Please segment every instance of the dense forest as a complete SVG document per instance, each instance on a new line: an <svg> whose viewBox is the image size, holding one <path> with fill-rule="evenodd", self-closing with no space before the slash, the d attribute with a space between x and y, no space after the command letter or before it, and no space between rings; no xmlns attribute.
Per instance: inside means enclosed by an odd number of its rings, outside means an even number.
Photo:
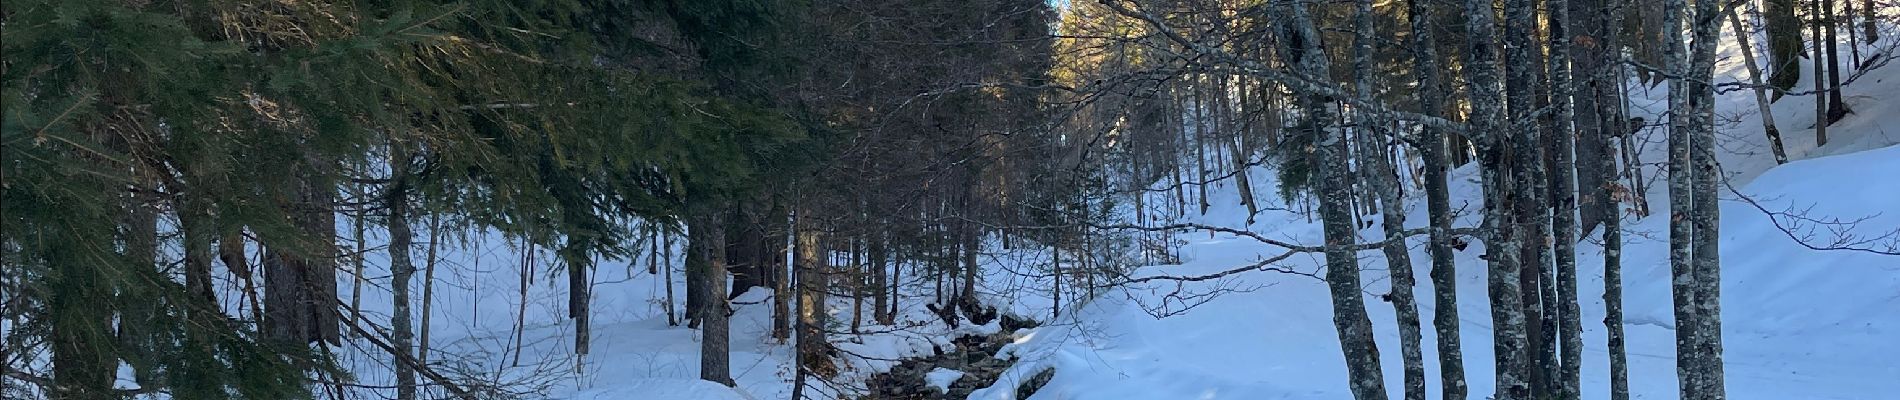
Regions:
<svg viewBox="0 0 1900 400"><path fill-rule="evenodd" d="M1734 143L1756 143L1780 165L1823 153L1831 134L1861 144L1856 96L1889 97L1872 86L1892 58L1898 5L1886 0L1082 0L556 0L193 0L11 0L2 6L0 161L0 398L475 399L581 397L562 388L622 356L627 308L663 310L655 332L681 332L696 348L691 365L665 367L758 398L939 398L881 392L900 360L945 353L951 336L1053 323L1089 302L1160 283L1173 289L1151 313L1164 318L1242 289L1215 284L1246 274L1298 275L1324 285L1333 336L1344 373L1330 382L1356 399L1632 399L1623 300L1625 262L1666 268L1671 316L1673 358L1674 398L1729 399L1724 330L1724 203L1745 201L1777 223L1768 235L1817 251L1900 257L1900 240L1879 220L1771 208L1740 191ZM1197 272L1143 267L1187 264L1186 238L1219 236L1266 246L1247 260ZM907 335L947 337L899 354L866 354L860 346ZM1316 224L1312 241L1281 236L1255 226L1282 216ZM1666 257L1623 259L1630 232L1666 242ZM596 398L703 398L640 385ZM740 378L783 353L768 393ZM632 279L662 288L637 294L600 292ZM1483 292L1458 291L1460 271L1481 271ZM1585 363L1607 363L1606 388L1585 377ZM1633 231L1624 224L1666 220L1666 232ZM1396 329L1397 352L1381 351L1380 329ZM497 325L438 319L509 315ZM470 349L481 334L500 338L496 349ZM1813 116L1810 127L1776 118L1791 112ZM1660 106L1631 105L1653 89ZM1006 399L1035 396L1010 384ZM1460 334L1477 326L1489 343ZM504 266L480 265L498 250Z"/></svg>

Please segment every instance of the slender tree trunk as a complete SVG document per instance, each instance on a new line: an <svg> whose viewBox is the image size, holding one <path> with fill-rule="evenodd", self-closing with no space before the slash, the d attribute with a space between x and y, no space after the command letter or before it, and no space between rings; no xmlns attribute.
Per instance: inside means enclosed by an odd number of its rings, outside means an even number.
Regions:
<svg viewBox="0 0 1900 400"><path fill-rule="evenodd" d="M1205 117L1206 100L1203 85L1198 75L1191 75L1193 80L1194 111L1193 115L1194 123L1194 153L1196 158L1197 172L1196 186L1200 196L1199 213L1205 216L1210 206L1207 192L1210 176L1205 153L1206 141L1209 137Z"/></svg>
<svg viewBox="0 0 1900 400"><path fill-rule="evenodd" d="M1623 337L1623 206L1618 195L1606 195L1604 222L1604 325L1609 356L1609 400L1630 400L1630 364ZM1636 135L1623 116L1623 77L1620 66L1614 66L1620 74L1615 74L1615 85L1599 85L1598 90L1598 106L1593 109L1600 124L1604 151L1594 159L1604 173L1597 182L1601 193L1614 193L1621 186L1617 172L1617 139ZM1607 49L1619 49L1619 36L1614 19L1598 19ZM1622 59L1620 53L1612 59Z"/></svg>
<svg viewBox="0 0 1900 400"><path fill-rule="evenodd" d="M1854 26L1853 22L1855 14L1854 4L1854 0L1844 0L1843 5L1844 9L1841 14L1846 19L1845 28L1841 28L1846 31L1847 41L1851 53L1850 66L1857 68L1862 65L1862 59L1859 49L1860 46L1858 36L1853 28Z"/></svg>
<svg viewBox="0 0 1900 400"><path fill-rule="evenodd" d="M353 284L350 299L350 308L352 323L361 323L361 301L362 289L367 283L367 274L364 257L367 253L366 227L367 223L367 210L360 210L352 214L352 224L354 250L349 259L352 263ZM367 196L367 190L358 185L351 185L352 191L360 198Z"/></svg>
<svg viewBox="0 0 1900 400"><path fill-rule="evenodd" d="M774 290L773 301L773 327L772 336L781 343L785 340L791 338L793 313L791 306L792 298L798 296L792 292L791 283L793 279L787 265L785 255L787 246L794 240L789 217L778 204L774 205L767 218L774 220L773 225L776 229L780 229L776 236L772 235L767 250L770 254L762 259L770 265Z"/></svg>
<svg viewBox="0 0 1900 400"><path fill-rule="evenodd" d="M1320 209L1325 240L1326 279L1332 299L1333 319L1348 368L1349 387L1357 400L1386 399L1383 374L1370 320L1365 309L1356 254L1350 247L1356 242L1355 225L1349 200L1352 196L1347 145L1344 131L1332 125L1338 108L1333 99L1323 96L1309 95L1305 105L1315 136L1316 158L1315 163L1319 173ZM1329 76L1327 56L1318 39L1320 35L1309 12L1310 2L1302 1L1289 4L1276 4L1277 14L1286 20L1285 40L1288 44L1287 59L1299 69L1312 76Z"/></svg>
<svg viewBox="0 0 1900 400"><path fill-rule="evenodd" d="M870 266L873 283L871 288L874 292L872 310L875 323L888 326L894 323L892 313L887 312L891 302L889 286L891 285L888 269L890 268L887 243L888 237L886 233L880 231L874 235L871 243Z"/></svg>
<svg viewBox="0 0 1900 400"><path fill-rule="evenodd" d="M1825 28L1826 40L1817 44L1825 49L1825 60L1828 79L1828 89L1827 93L1828 101L1826 124L1830 125L1845 117L1851 111L1844 103L1843 94L1844 88L1841 81L1839 52L1835 3L1838 0L1818 0L1822 5L1822 14L1818 17L1820 22Z"/></svg>
<svg viewBox="0 0 1900 400"><path fill-rule="evenodd" d="M1824 116L1830 115L1828 100L1825 87L1827 72L1833 66L1826 62L1825 51L1820 47L1829 45L1824 36L1821 2L1827 0L1810 0L1810 24L1815 47L1814 63L1815 67L1813 83L1815 94L1815 104L1816 110L1814 127L1816 134L1816 146L1821 147L1827 144L1826 128L1830 123Z"/></svg>
<svg viewBox="0 0 1900 400"><path fill-rule="evenodd" d="M1062 270L1060 246L1052 244L1051 246L1052 264L1051 268L1052 278L1052 292L1051 321L1060 317L1062 302L1062 285L1063 275ZM1056 242L1052 239L1052 243Z"/></svg>
<svg viewBox="0 0 1900 400"><path fill-rule="evenodd" d="M865 280L867 273L863 255L864 249L864 239L861 235L850 238L850 271L846 274L850 277L852 302L851 331L854 335L860 333L862 325L865 291ZM867 226L868 224L861 221L859 226Z"/></svg>
<svg viewBox="0 0 1900 400"><path fill-rule="evenodd" d="M1447 175L1446 139L1440 130L1422 126L1423 141L1422 150L1429 222L1431 229L1428 245L1432 266L1430 273L1434 292L1434 309L1433 324L1436 335L1440 369L1441 399L1463 400L1467 395L1462 350L1460 340L1455 265L1449 230L1452 222ZM1414 71L1417 78L1422 110L1429 115L1438 115L1443 109L1442 99L1434 93L1441 93L1443 85L1438 76L1439 69L1433 36L1432 4L1425 0L1409 0L1415 64Z"/></svg>
<svg viewBox="0 0 1900 400"><path fill-rule="evenodd" d="M1554 316L1546 314L1545 289L1549 283L1546 277L1550 270L1550 216L1544 164L1543 131L1536 126L1522 129L1512 129L1510 133L1516 171L1510 175L1522 187L1511 192L1520 198L1513 203L1519 237L1515 242L1521 254L1520 286L1533 365L1529 376L1533 398L1546 398L1555 394L1550 385L1556 369L1554 345L1548 336L1555 333L1549 323ZM1532 0L1506 0L1505 5L1505 35L1507 119L1512 125L1527 126L1519 121L1538 108L1537 84L1541 69L1535 67L1541 59L1536 52L1536 2Z"/></svg>
<svg viewBox="0 0 1900 400"><path fill-rule="evenodd" d="M1695 342L1700 380L1691 399L1726 400L1721 331L1720 296L1719 207L1717 197L1718 180L1723 179L1717 163L1715 148L1714 89L1712 85L1716 46L1720 31L1718 3L1703 1L1697 3L1691 27L1695 37L1688 77L1692 122L1695 126L1689 133L1690 160L1693 164L1691 184L1693 206L1689 209L1693 224L1693 255L1694 303L1696 323ZM1839 84L1834 93L1838 102Z"/></svg>
<svg viewBox="0 0 1900 400"><path fill-rule="evenodd" d="M1409 400L1423 400L1427 397L1419 312L1415 292L1416 280L1405 239L1391 240L1403 237L1405 219L1397 167L1386 156L1385 133L1376 128L1387 124L1367 113L1357 116L1361 170L1365 183L1378 195L1383 232L1389 242L1381 247L1390 273L1390 300L1394 308L1399 330L1403 380L1403 398ZM1371 98L1373 73L1372 64L1374 35L1372 0L1355 0L1354 74L1358 78L1355 86L1360 97Z"/></svg>
<svg viewBox="0 0 1900 400"><path fill-rule="evenodd" d="M1612 196L1604 206L1608 213L1602 218L1604 258L1604 294L1605 314L1604 321L1609 359L1610 400L1630 400L1628 366L1623 321L1621 263L1622 237L1621 223L1623 211L1618 199ZM1616 171L1616 152L1602 152L1594 161L1602 171ZM1598 182L1601 190L1607 192L1620 185L1617 174L1604 174ZM1605 108L1596 108L1597 118L1603 121L1613 121L1620 118L1615 111ZM1606 137L1605 142L1613 140Z"/></svg>
<svg viewBox="0 0 1900 400"><path fill-rule="evenodd" d="M1769 97L1761 79L1761 72L1755 63L1754 49L1750 44L1751 31L1745 28L1737 10L1730 7L1727 11L1729 20L1734 30L1749 77L1765 133L1770 142L1771 149L1777 164L1785 164L1788 160L1779 132L1773 118Z"/></svg>
<svg viewBox="0 0 1900 400"><path fill-rule="evenodd" d="M429 356L430 342L434 274L436 269L439 242L441 238L441 216L438 214L431 217L429 242L427 246L424 273L420 328L417 356L419 364L427 365Z"/></svg>
<svg viewBox="0 0 1900 400"><path fill-rule="evenodd" d="M1569 126L1577 120L1572 98L1574 88L1569 64L1571 60L1569 47L1571 19L1567 0L1550 0L1547 4L1549 12L1548 34L1550 51L1549 74L1552 89L1551 102L1555 110L1555 121L1552 138L1555 147L1552 152L1554 161L1553 176L1555 203L1552 219L1556 283L1556 297L1559 304L1560 323L1559 332L1561 353L1559 357L1558 399L1575 400L1581 398L1582 330L1578 293L1578 277L1576 256L1577 230L1577 171L1575 159L1575 136ZM1584 92L1583 96L1595 96Z"/></svg>
<svg viewBox="0 0 1900 400"><path fill-rule="evenodd" d="M524 236L522 258L518 290L518 302L515 318L513 347L514 355L511 366L518 367L521 359L524 335L526 305L528 301L528 290L533 281L535 269L536 251L537 246L530 242Z"/></svg>
<svg viewBox="0 0 1900 400"><path fill-rule="evenodd" d="M395 367L397 400L412 400L416 398L416 376L412 366L400 360L411 356L413 337L410 282L416 271L411 256L413 234L409 221L408 178L409 154L403 144L395 139L390 139L391 183L385 188L384 199L388 214L385 224L390 237L389 249L393 306L391 318L392 337L390 343L398 354L393 354Z"/></svg>
<svg viewBox="0 0 1900 400"><path fill-rule="evenodd" d="M1668 186L1670 197L1670 260L1677 345L1677 369L1681 399L1695 399L1702 381L1701 360L1694 348L1696 328L1699 322L1696 309L1693 249L1694 226L1691 152L1691 135L1696 123L1690 105L1689 84L1685 76L1689 71L1689 59L1684 55L1686 38L1674 36L1664 42L1664 68L1668 69L1669 85ZM1664 4L1665 31L1680 31L1684 25L1687 4L1685 0L1669 0Z"/></svg>
<svg viewBox="0 0 1900 400"><path fill-rule="evenodd" d="M1237 129L1235 121L1236 110L1231 100L1229 80L1226 75L1219 75L1217 87L1219 92L1217 104L1223 121L1221 131L1232 136L1221 140L1230 150L1240 203L1248 209L1246 223L1250 225L1259 211L1254 199L1252 187L1248 172L1250 158L1245 146L1246 134L1243 130ZM1136 198L1142 197L1138 191Z"/></svg>
<svg viewBox="0 0 1900 400"><path fill-rule="evenodd" d="M665 301L664 307L667 315L669 326L678 326L680 322L675 307L676 302L674 271L672 260L672 235L668 234L662 229L657 231L662 240L662 244L654 251L663 256L661 267L664 271Z"/></svg>

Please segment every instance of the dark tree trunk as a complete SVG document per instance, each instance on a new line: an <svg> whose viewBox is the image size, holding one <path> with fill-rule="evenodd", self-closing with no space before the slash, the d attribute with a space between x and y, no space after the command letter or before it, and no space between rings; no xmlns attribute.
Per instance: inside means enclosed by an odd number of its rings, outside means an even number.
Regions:
<svg viewBox="0 0 1900 400"><path fill-rule="evenodd" d="M1570 47L1571 71L1576 91L1573 95L1573 108L1579 117L1574 120L1576 136L1575 157L1582 160L1598 160L1605 157L1614 157L1613 138L1624 124L1620 122L1607 124L1599 115L1599 108L1620 105L1617 99L1610 97L1611 85L1621 84L1614 80L1609 33L1609 13L1605 11L1606 0L1572 0L1567 2L1569 14L1574 22L1568 25L1575 38L1565 40ZM1585 232L1591 231L1616 212L1609 187L1593 184L1615 177L1614 163L1604 169L1598 162L1579 163L1575 169L1579 182L1593 183L1582 186L1578 199L1581 230Z"/></svg>
<svg viewBox="0 0 1900 400"><path fill-rule="evenodd" d="M893 315L888 309L891 303L891 299L889 287L891 283L888 271L890 267L886 233L880 232L874 234L870 247L870 263L868 267L871 271L873 283L870 288L873 292L873 319L877 324L889 326L894 324Z"/></svg>
<svg viewBox="0 0 1900 400"><path fill-rule="evenodd" d="M1829 88L1825 87L1827 73L1833 66L1826 62L1825 51L1819 47L1828 45L1824 33L1821 3L1827 0L1810 0L1810 27L1815 47L1813 86L1815 91L1816 120L1814 124L1816 135L1816 147L1825 146L1828 141L1826 128L1830 123L1824 120L1822 116L1829 115L1829 102L1826 93Z"/></svg>
<svg viewBox="0 0 1900 400"><path fill-rule="evenodd" d="M727 284L726 269L726 254L725 217L712 212L711 215L698 215L693 218L688 228L695 243L689 245L701 253L694 256L697 260L701 286L698 316L701 322L702 339L700 378L730 387L736 385L730 375L730 339L727 296L724 292Z"/></svg>
<svg viewBox="0 0 1900 400"><path fill-rule="evenodd" d="M1769 48L1769 84L1776 89L1773 97L1778 100L1784 92L1792 90L1799 80L1801 72L1799 59L1803 56L1803 45L1801 35L1801 24L1796 12L1798 0L1764 0L1763 16L1766 21L1766 36Z"/></svg>
<svg viewBox="0 0 1900 400"><path fill-rule="evenodd" d="M266 275L264 331L266 337L285 342L340 344L337 315L334 311L338 298L334 271L336 226L332 207L334 194L329 190L333 186L321 181L316 172L305 172L295 179L294 202L287 205L298 226L307 236L299 239L282 238L278 243L268 243L263 267Z"/></svg>
<svg viewBox="0 0 1900 400"><path fill-rule="evenodd" d="M1835 4L1836 0L1818 0L1822 5L1822 13L1818 20L1825 28L1826 40L1817 44L1825 49L1825 60L1828 79L1828 89L1827 93L1828 101L1826 124L1833 124L1846 116L1851 110L1844 104L1842 83L1839 71L1841 63L1839 59L1837 25Z"/></svg>

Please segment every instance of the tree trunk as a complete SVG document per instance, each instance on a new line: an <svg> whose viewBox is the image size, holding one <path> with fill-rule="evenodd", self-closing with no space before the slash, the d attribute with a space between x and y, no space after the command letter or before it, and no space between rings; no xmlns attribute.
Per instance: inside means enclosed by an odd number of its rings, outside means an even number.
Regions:
<svg viewBox="0 0 1900 400"><path fill-rule="evenodd" d="M730 375L730 336L728 315L726 263L725 217L715 214L711 215L698 215L688 228L694 242L690 246L701 252L689 260L689 265L697 261L701 285L698 315L702 330L700 374L701 379L731 387L736 385Z"/></svg>
<svg viewBox="0 0 1900 400"><path fill-rule="evenodd" d="M1619 100L1613 97L1614 89L1611 85L1621 85L1620 81L1613 81L1612 50L1610 13L1605 12L1605 0L1571 0L1566 2L1572 21L1568 27L1574 37L1565 39L1570 47L1572 85L1579 90L1572 95L1573 107L1579 117L1574 119L1576 135L1575 158L1592 162L1578 164L1575 171L1580 182L1602 182L1615 176L1614 163L1605 168L1593 161L1607 157L1615 159L1614 137L1618 136L1625 123L1619 121L1611 123L1602 118L1600 109L1620 105ZM1578 194L1580 229L1584 232L1590 231L1617 212L1609 187L1589 184Z"/></svg>
<svg viewBox="0 0 1900 400"><path fill-rule="evenodd" d="M1821 3L1827 0L1810 0L1810 24L1813 40L1816 46L1814 60L1815 69L1813 80L1813 85L1815 92L1815 105L1816 109L1814 127L1816 134L1816 147L1826 146L1828 140L1825 130L1829 124L1824 116L1829 115L1829 106L1825 87L1827 72L1832 66L1826 62L1825 53L1819 46L1826 46L1826 40L1823 35Z"/></svg>
<svg viewBox="0 0 1900 400"><path fill-rule="evenodd" d="M888 269L890 268L886 234L882 232L875 233L870 246L870 269L872 274L873 318L876 324L889 326L894 324L892 313L888 312L891 298L888 288L891 284Z"/></svg>
<svg viewBox="0 0 1900 400"><path fill-rule="evenodd" d="M778 204L774 204L772 210L767 216L774 229L778 229L775 235L767 235L770 239L765 251L770 254L762 257L762 261L768 263L774 292L773 297L773 325L772 336L782 342L791 337L792 325L792 298L796 296L791 289L792 278L788 269L785 256L786 248L793 239L792 226L788 223L789 217Z"/></svg>
<svg viewBox="0 0 1900 400"><path fill-rule="evenodd" d="M1720 31L1718 12L1720 6L1713 2L1697 2L1692 27L1695 37L1688 77L1693 130L1689 131L1690 159L1693 168L1691 182L1693 204L1690 209L1693 226L1693 255L1694 303L1696 322L1694 335L1700 378L1688 399L1717 400L1726 399L1721 333L1720 295L1719 208L1717 196L1718 180L1724 179L1717 164L1715 145L1714 89L1712 85L1716 46ZM1839 85L1835 85L1834 100L1838 102Z"/></svg>
<svg viewBox="0 0 1900 400"><path fill-rule="evenodd" d="M362 289L367 283L367 275L365 257L368 251L366 231L368 210L359 210L351 214L354 250L349 258L352 263L352 291L350 295L349 309L352 323L361 323L361 305ZM352 192L359 198L367 197L367 189L360 185L351 185Z"/></svg>
<svg viewBox="0 0 1900 400"><path fill-rule="evenodd" d="M1534 365L1530 373L1531 395L1535 398L1548 398L1554 394L1550 384L1556 369L1554 345L1548 338L1553 327L1548 324L1553 316L1546 314L1545 289L1549 283L1546 278L1550 270L1550 218L1542 130L1536 127L1510 130L1516 169L1510 176L1522 187L1512 192L1520 198L1513 203L1520 236L1515 242L1521 258L1520 288ZM1528 126L1519 119L1527 119L1530 112L1538 108L1537 84L1542 71L1535 67L1541 59L1536 52L1536 2L1529 0L1506 0L1505 17L1507 115L1511 125Z"/></svg>
<svg viewBox="0 0 1900 400"><path fill-rule="evenodd" d="M1440 130L1422 126L1423 141L1422 150L1429 222L1431 229L1428 245L1432 266L1430 273L1434 292L1434 309L1433 324L1436 335L1441 377L1441 398L1447 400L1463 400L1467 393L1460 339L1455 264L1449 231L1452 221L1448 188L1446 139ZM1443 85L1438 76L1439 69L1433 36L1432 5L1424 0L1408 0L1412 32L1415 39L1412 43L1415 61L1414 72L1417 78L1422 111L1428 115L1437 115L1443 111L1442 99L1435 93L1441 93Z"/></svg>
<svg viewBox="0 0 1900 400"><path fill-rule="evenodd" d="M1610 400L1630 400L1630 395L1628 367L1623 320L1621 264L1622 239L1621 222L1623 213L1620 205L1613 197L1607 206L1610 212L1603 220L1604 280L1605 289L1603 296L1605 307L1604 321L1609 359ZM1606 153L1597 161L1604 170L1615 170L1615 153ZM1608 175L1599 183L1606 189L1619 185L1616 175Z"/></svg>
<svg viewBox="0 0 1900 400"><path fill-rule="evenodd" d="M1769 49L1769 84L1776 89L1773 98L1777 100L1788 90L1792 90L1799 80L1801 71L1799 59L1803 56L1803 45L1801 35L1801 24L1796 12L1798 0L1764 0L1763 16L1766 21L1765 33Z"/></svg>
<svg viewBox="0 0 1900 400"><path fill-rule="evenodd" d="M1761 72L1756 64L1752 46L1749 41L1750 31L1744 27L1738 11L1730 7L1727 11L1729 21L1733 27L1749 77L1765 133L1770 142L1771 149L1777 164L1786 164L1788 160L1780 135L1774 120L1769 98L1766 89L1762 87Z"/></svg>
<svg viewBox="0 0 1900 400"><path fill-rule="evenodd" d="M409 221L408 178L409 154L398 140L390 139L391 183L385 188L384 199L387 212L386 227L390 237L389 248L393 310L391 317L391 346L399 354L392 354L395 366L397 400L412 400L416 398L416 378L414 368L401 360L412 354L414 332L411 318L410 283L415 271L411 255L413 235Z"/></svg>
<svg viewBox="0 0 1900 400"><path fill-rule="evenodd" d="M1319 173L1320 206L1325 241L1326 279L1332 299L1333 319L1348 369L1349 387L1357 400L1387 399L1382 371L1370 320L1366 313L1355 252L1350 248L1355 242L1355 224L1349 202L1352 195L1346 138L1342 129L1331 125L1337 117L1337 105L1327 96L1309 95L1305 103L1315 139L1315 163ZM1282 18L1288 18L1284 34L1288 62L1311 76L1329 76L1327 56L1318 39L1320 35L1308 10L1309 2L1276 5Z"/></svg>
<svg viewBox="0 0 1900 400"><path fill-rule="evenodd" d="M1519 243L1513 228L1512 163L1506 140L1505 123L1502 112L1503 88L1499 81L1497 43L1495 39L1496 17L1491 0L1466 0L1468 49L1465 69L1470 83L1471 123L1472 137L1477 148L1485 200L1483 230L1486 234L1487 286L1491 302L1497 392L1491 398L1499 400L1521 400L1530 398L1530 358L1518 259Z"/></svg>
<svg viewBox="0 0 1900 400"><path fill-rule="evenodd" d="M1827 93L1828 101L1826 124L1830 125L1845 117L1851 110L1844 104L1842 83L1839 71L1841 63L1839 57L1837 27L1835 4L1836 0L1818 0L1822 5L1822 13L1818 20L1825 28L1826 40L1817 44L1824 47L1826 56L1825 60L1828 79L1828 89Z"/></svg>
<svg viewBox="0 0 1900 400"><path fill-rule="evenodd" d="M679 326L679 319L674 305L677 304L675 290L675 283L672 265L672 235L668 234L662 229L657 229L657 234L662 238L660 247L656 248L655 252L663 256L661 267L664 271L665 301L664 306L668 319L669 326Z"/></svg>
<svg viewBox="0 0 1900 400"><path fill-rule="evenodd" d="M264 331L266 337L284 342L340 344L338 319L334 310L338 298L334 271L336 227L333 211L333 194L329 189L333 186L323 182L318 172L306 170L294 178L293 203L286 204L298 227L308 235L300 240L288 240L278 243L268 243L263 268L266 275Z"/></svg>
<svg viewBox="0 0 1900 400"><path fill-rule="evenodd" d="M1867 44L1870 45L1876 44L1880 38L1880 33L1878 29L1879 15L1874 0L1863 0L1862 5L1860 9L1863 14L1863 26Z"/></svg>
<svg viewBox="0 0 1900 400"><path fill-rule="evenodd" d="M820 231L813 220L809 219L807 211L799 211L795 225L797 258L794 265L799 288L798 309L798 363L802 371L827 378L834 367L829 358L828 342L825 331L828 314L825 310L826 293L828 292L829 267L824 260L824 250L819 247L821 242Z"/></svg>
<svg viewBox="0 0 1900 400"><path fill-rule="evenodd" d="M441 215L432 215L429 228L430 234L426 252L421 310L420 330L417 355L419 364L427 365L429 356L434 275L437 263L438 246L441 239Z"/></svg>
<svg viewBox="0 0 1900 400"><path fill-rule="evenodd" d="M1677 369L1681 399L1695 399L1702 381L1701 360L1694 346L1697 342L1695 334L1699 322L1696 310L1693 249L1694 226L1691 152L1691 135L1696 123L1690 105L1689 83L1685 75L1690 72L1689 61L1685 54L1686 38L1673 35L1664 42L1664 66L1669 77L1668 188L1670 196L1670 260L1677 347ZM1683 28L1687 4L1684 0L1670 0L1665 3L1665 29L1674 31Z"/></svg>
<svg viewBox="0 0 1900 400"><path fill-rule="evenodd" d="M864 240L862 236L856 236L849 239L850 243L850 269L847 273L851 283L850 293L852 297L851 320L850 328L853 335L857 334L861 331L863 315L863 309L865 293L865 279L867 275L866 267L863 262ZM860 226L869 226L861 221Z"/></svg>
<svg viewBox="0 0 1900 400"><path fill-rule="evenodd" d="M1207 164L1205 149L1208 138L1205 116L1206 103L1203 86L1197 75L1191 75L1189 80L1193 82L1194 110L1193 116L1194 122L1194 153L1197 169L1196 186L1200 196L1199 213L1205 216L1210 206L1207 187L1209 183L1210 173Z"/></svg>
<svg viewBox="0 0 1900 400"><path fill-rule="evenodd" d="M1062 283L1063 277L1061 262L1060 246L1052 244L1051 247L1052 263L1051 267L1052 281L1051 297L1052 301L1051 312L1051 320L1059 318L1062 304ZM1056 239L1051 241L1056 244Z"/></svg>
<svg viewBox="0 0 1900 400"><path fill-rule="evenodd" d="M1577 231L1577 181L1574 132L1567 127L1577 119L1572 100L1574 90L1570 67L1570 47L1565 43L1571 36L1569 29L1572 23L1567 0L1548 0L1549 74L1552 89L1551 102L1556 112L1552 131L1554 175L1552 179L1554 200L1552 221L1555 265L1555 289L1560 321L1559 332L1561 353L1558 360L1559 368L1556 391L1559 399L1574 400L1581 398L1580 380L1582 359L1582 328L1578 300L1578 279L1576 255Z"/></svg>
<svg viewBox="0 0 1900 400"><path fill-rule="evenodd" d="M1403 398L1409 400L1423 400L1427 397L1419 312L1414 291L1416 282L1407 244L1403 237L1405 219L1397 167L1386 156L1385 133L1377 128L1387 126L1385 122L1366 113L1357 116L1360 162L1364 182L1378 195L1383 232L1388 242L1381 249L1386 259L1390 277L1390 300L1394 308L1399 331L1403 381ZM1356 87L1358 96L1372 98L1374 35L1372 0L1355 0L1354 74L1357 78Z"/></svg>

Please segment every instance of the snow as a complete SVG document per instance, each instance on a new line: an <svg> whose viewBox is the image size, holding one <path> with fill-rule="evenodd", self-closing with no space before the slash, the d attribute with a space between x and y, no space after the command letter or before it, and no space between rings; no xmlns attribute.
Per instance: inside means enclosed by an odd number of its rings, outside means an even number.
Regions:
<svg viewBox="0 0 1900 400"><path fill-rule="evenodd" d="M713 382L696 379L634 379L616 385L582 391L566 398L577 399L630 399L634 398L655 399L735 400L753 400L734 390Z"/></svg>
<svg viewBox="0 0 1900 400"><path fill-rule="evenodd" d="M925 374L926 384L930 387L935 388L947 393L951 384L962 378L965 374L963 371L939 367Z"/></svg>

